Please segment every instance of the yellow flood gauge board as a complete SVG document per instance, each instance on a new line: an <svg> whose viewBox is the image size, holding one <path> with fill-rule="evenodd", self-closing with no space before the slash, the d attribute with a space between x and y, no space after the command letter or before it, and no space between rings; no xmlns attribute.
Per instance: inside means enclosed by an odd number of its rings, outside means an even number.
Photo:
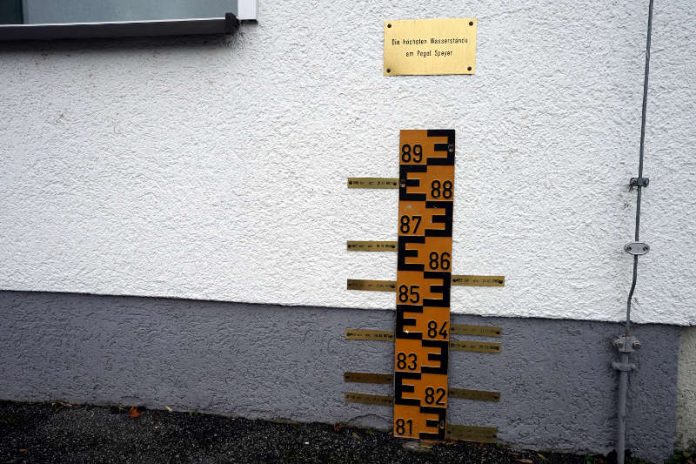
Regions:
<svg viewBox="0 0 696 464"><path fill-rule="evenodd" d="M397 312L396 316L394 372L394 407L393 428L395 437L444 440L447 431L448 377L448 363L450 340L450 302L452 254L452 238L455 158L455 130L402 130L400 136L400 170L398 240L398 260L396 290Z"/></svg>
<svg viewBox="0 0 696 464"><path fill-rule="evenodd" d="M476 50L477 20L473 18L454 18L450 19L426 19L388 20L384 22L384 76L413 75L431 75L474 74L476 69Z"/></svg>

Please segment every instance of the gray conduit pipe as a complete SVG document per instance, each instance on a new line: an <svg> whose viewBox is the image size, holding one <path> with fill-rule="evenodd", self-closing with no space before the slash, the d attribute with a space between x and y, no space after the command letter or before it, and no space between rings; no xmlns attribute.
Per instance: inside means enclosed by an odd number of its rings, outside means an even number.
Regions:
<svg viewBox="0 0 696 464"><path fill-rule="evenodd" d="M628 244L624 247L625 251L633 255L633 277L627 301L626 315L624 335L613 342L620 354L620 361L611 364L619 373L616 452L618 464L624 464L625 460L626 440L626 412L629 372L635 369L635 365L630 363L630 353L639 348L641 343L631 335L631 310L632 300L637 281L638 271L638 257L649 252L649 245L640 242L640 223L642 188L648 185L649 179L643 177L644 151L648 91L650 52L651 44L653 9L654 0L650 0L649 5L646 48L640 141L638 177L630 180L630 188L637 188L637 200L634 242Z"/></svg>

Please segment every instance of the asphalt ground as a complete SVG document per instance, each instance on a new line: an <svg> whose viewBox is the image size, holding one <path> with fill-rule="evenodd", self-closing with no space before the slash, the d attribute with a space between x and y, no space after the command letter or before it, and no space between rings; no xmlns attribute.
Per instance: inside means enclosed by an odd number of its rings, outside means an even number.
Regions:
<svg viewBox="0 0 696 464"><path fill-rule="evenodd" d="M504 446L467 443L452 443L424 446L404 447L405 441L394 438L384 432L346 427L342 425L284 423L200 414L117 407L103 407L57 403L28 403L0 402L0 464L41 463L300 463L335 464L404 463L415 464L462 463L491 464L609 464L612 459L596 456L583 456L545 453L512 449Z"/></svg>

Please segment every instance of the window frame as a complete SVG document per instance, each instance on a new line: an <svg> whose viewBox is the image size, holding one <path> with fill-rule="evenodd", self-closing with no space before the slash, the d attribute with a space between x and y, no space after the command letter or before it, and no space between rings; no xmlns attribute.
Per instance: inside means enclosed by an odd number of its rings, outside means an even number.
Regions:
<svg viewBox="0 0 696 464"><path fill-rule="evenodd" d="M257 13L257 0L238 0L236 14L231 12L221 17L166 20L123 21L101 22L33 24L0 24L0 41L45 40L102 38L143 37L151 37L193 35L232 34L239 28L240 20L255 21Z"/></svg>

